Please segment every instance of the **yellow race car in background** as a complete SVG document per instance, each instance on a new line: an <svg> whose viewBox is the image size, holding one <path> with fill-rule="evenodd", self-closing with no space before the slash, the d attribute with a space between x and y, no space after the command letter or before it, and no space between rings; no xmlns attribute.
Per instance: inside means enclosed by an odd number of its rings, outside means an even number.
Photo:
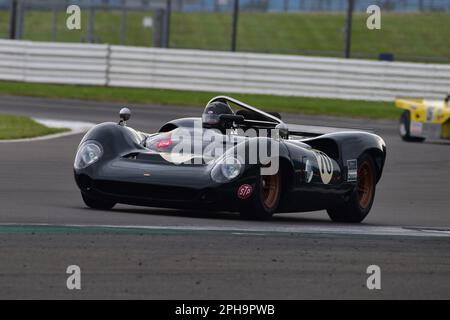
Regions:
<svg viewBox="0 0 450 320"><path fill-rule="evenodd" d="M450 95L444 100L406 99L396 99L395 102L396 107L405 110L400 117L399 131L401 136L404 141L421 142L427 138L440 139L450 139Z"/></svg>

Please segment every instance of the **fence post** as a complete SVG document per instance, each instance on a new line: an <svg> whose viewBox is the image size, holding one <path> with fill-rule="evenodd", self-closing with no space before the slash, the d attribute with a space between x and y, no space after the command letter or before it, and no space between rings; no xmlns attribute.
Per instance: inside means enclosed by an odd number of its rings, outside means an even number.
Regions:
<svg viewBox="0 0 450 320"><path fill-rule="evenodd" d="M164 33L165 11L164 9L156 9L154 12L153 34L153 47L163 47L164 45L163 41L165 41L163 33Z"/></svg>
<svg viewBox="0 0 450 320"><path fill-rule="evenodd" d="M125 4L123 0L122 2L122 6L121 23L121 30L120 41L122 45L126 45L125 44L127 40L128 14L128 12Z"/></svg>
<svg viewBox="0 0 450 320"><path fill-rule="evenodd" d="M237 41L237 34L239 11L239 0L234 0L233 7L232 27L231 44L231 51L234 52L236 51Z"/></svg>
<svg viewBox="0 0 450 320"><path fill-rule="evenodd" d="M111 64L111 57L112 47L109 43L106 47L106 64L105 77L105 81L104 85L107 86L109 86L110 82Z"/></svg>
<svg viewBox="0 0 450 320"><path fill-rule="evenodd" d="M24 20L24 16L25 4L23 0L22 1L18 0L20 1L17 1L17 8L16 17L17 15L16 22L16 39L22 39L23 33Z"/></svg>
<svg viewBox="0 0 450 320"><path fill-rule="evenodd" d="M18 5L17 0L13 0L11 1L10 14L10 18L9 35L9 39L16 39L16 35L17 19L17 7Z"/></svg>
<svg viewBox="0 0 450 320"><path fill-rule="evenodd" d="M23 10L24 10L23 3L18 0L12 0L11 2L10 15L9 38L12 39L20 39L22 38L23 26L23 19L24 21Z"/></svg>
<svg viewBox="0 0 450 320"><path fill-rule="evenodd" d="M171 47L170 46L170 28L171 20L172 8L172 4L171 0L167 0L164 18L164 23L162 35L162 47L167 48Z"/></svg>
<svg viewBox="0 0 450 320"><path fill-rule="evenodd" d="M56 42L57 38L57 34L58 14L58 9L55 4L54 6L53 4L52 13L52 41Z"/></svg>
<svg viewBox="0 0 450 320"><path fill-rule="evenodd" d="M88 20L87 41L89 43L94 43L94 26L95 14L95 10L91 3Z"/></svg>
<svg viewBox="0 0 450 320"><path fill-rule="evenodd" d="M345 31L345 58L350 58L351 56L351 48L352 28L352 20L354 8L354 0L348 0L347 15Z"/></svg>

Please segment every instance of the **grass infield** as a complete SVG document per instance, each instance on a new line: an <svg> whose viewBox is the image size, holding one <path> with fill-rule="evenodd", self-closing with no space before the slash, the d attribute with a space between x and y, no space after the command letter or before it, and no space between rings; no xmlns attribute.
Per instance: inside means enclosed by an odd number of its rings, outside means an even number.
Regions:
<svg viewBox="0 0 450 320"><path fill-rule="evenodd" d="M59 128L49 128L38 123L27 117L10 115L4 115L0 114L0 140L21 139L26 138L30 138L52 134L60 133L67 131L67 129Z"/></svg>
<svg viewBox="0 0 450 320"><path fill-rule="evenodd" d="M203 107L213 96L225 94L217 92L200 92L168 90L125 88L44 84L9 82L0 82L0 95L28 96L61 99L77 99L81 100L121 102L128 105L132 103L181 106L192 106ZM309 114L378 119L397 119L401 112L394 107L393 103L387 102L376 102L330 99L307 98L301 97L285 97L268 95L238 94L226 93L226 94L267 111L274 111Z"/></svg>

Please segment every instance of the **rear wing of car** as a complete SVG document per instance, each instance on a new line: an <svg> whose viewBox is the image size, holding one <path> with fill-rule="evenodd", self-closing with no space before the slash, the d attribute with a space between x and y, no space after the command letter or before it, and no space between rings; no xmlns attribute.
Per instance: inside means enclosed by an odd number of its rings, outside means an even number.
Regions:
<svg viewBox="0 0 450 320"><path fill-rule="evenodd" d="M401 109L410 110L416 108L420 105L423 105L424 101L423 99L419 99L403 98L399 98L395 100L395 105L396 107Z"/></svg>

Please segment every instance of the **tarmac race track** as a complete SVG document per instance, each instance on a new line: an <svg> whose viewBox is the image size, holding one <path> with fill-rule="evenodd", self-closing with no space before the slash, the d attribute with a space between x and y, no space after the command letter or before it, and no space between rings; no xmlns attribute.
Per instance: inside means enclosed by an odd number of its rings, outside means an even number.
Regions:
<svg viewBox="0 0 450 320"><path fill-rule="evenodd" d="M0 143L0 298L80 298L219 299L386 298L450 298L450 144L439 142L416 144L402 142L397 134L397 124L393 121L373 121L291 115L284 115L286 122L314 125L372 128L385 139L388 147L388 158L383 177L378 186L374 206L368 218L360 225L331 224L325 212L276 215L271 222L240 221L238 214L182 211L119 205L111 211L96 211L85 208L73 179L72 170L73 160L81 135L31 142ZM12 97L0 97L0 112L44 118L95 122L118 121L119 104ZM147 132L155 130L166 121L179 117L200 115L201 109L160 106L131 106L133 114L128 125ZM78 265L81 269L81 290L68 291L66 270L69 265ZM381 270L381 290L369 290L366 286L368 265L378 265Z"/></svg>

